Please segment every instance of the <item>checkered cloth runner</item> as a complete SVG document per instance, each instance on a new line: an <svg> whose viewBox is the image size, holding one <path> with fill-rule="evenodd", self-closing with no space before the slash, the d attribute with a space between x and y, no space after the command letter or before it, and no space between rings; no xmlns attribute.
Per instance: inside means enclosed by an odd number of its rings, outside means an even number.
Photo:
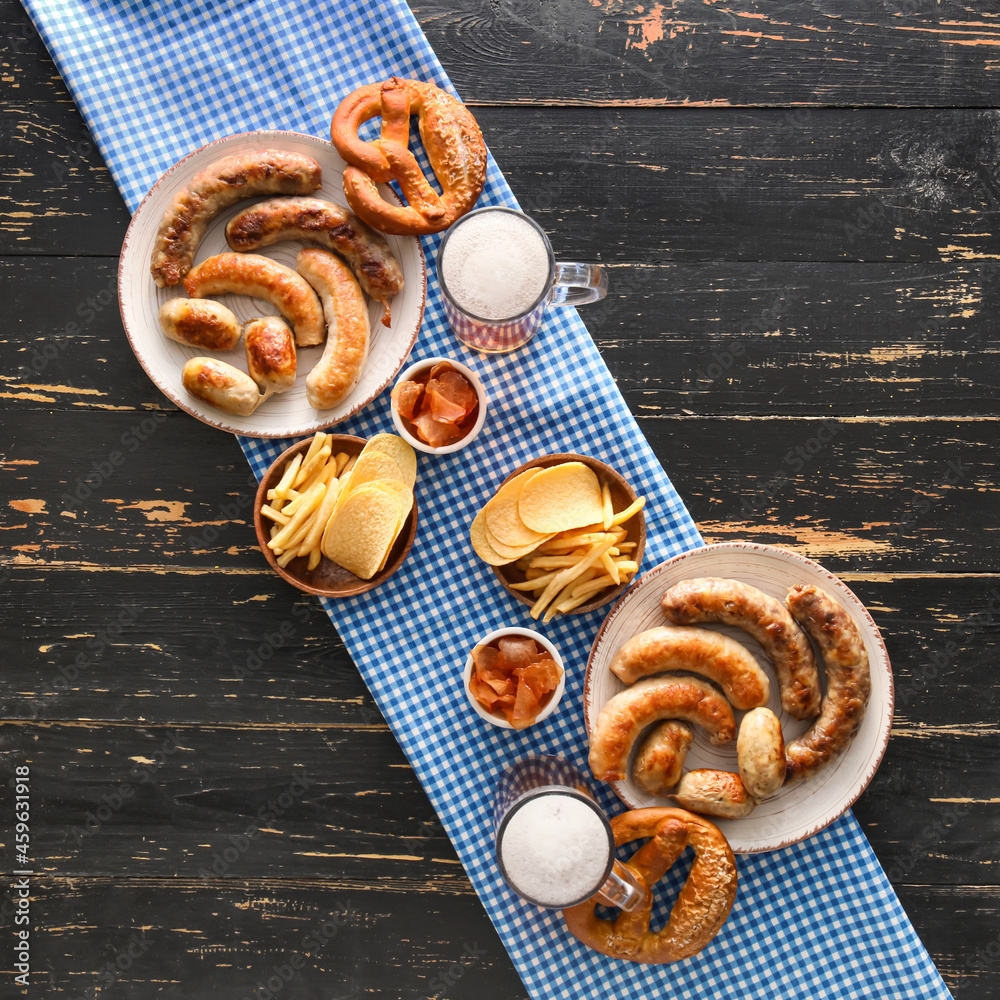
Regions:
<svg viewBox="0 0 1000 1000"><path fill-rule="evenodd" d="M427 313L412 356L459 356L481 375L492 402L484 431L474 445L451 457L421 457L417 487L420 528L408 561L388 583L363 596L324 605L422 783L532 997L696 998L932 998L949 996L854 818L849 813L812 839L780 852L740 859L740 891L729 922L702 955L678 964L648 967L609 959L583 947L564 931L560 915L523 904L501 881L492 857L491 797L505 764L532 752L559 754L585 767L582 683L589 646L604 612L564 618L542 628L563 652L567 667L567 696L553 717L520 735L482 723L465 702L459 671L476 638L503 624L532 624L523 605L511 601L470 547L467 528L474 514L505 474L521 462L543 453L578 451L615 465L647 498L648 540L644 569L701 543L695 526L626 407L583 324L573 309L553 308L543 330L527 348L506 357L469 356L446 328L433 263L437 237L423 240L430 267ZM129 207L133 210L154 181L180 157L211 140L252 129L290 129L325 137L335 104L355 87L396 74L452 86L410 11L401 0L320 5L302 0L131 2L124 0L25 0L25 5L49 48ZM388 392L337 430L366 436L391 429ZM245 440L241 442L258 476L289 441ZM492 160L482 204L517 204L498 167ZM608 792L599 790L603 806L612 814L622 807Z"/></svg>

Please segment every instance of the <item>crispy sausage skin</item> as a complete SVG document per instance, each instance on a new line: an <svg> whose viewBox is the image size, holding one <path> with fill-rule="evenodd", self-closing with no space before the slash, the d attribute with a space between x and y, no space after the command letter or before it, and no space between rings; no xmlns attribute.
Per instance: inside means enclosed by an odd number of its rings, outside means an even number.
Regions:
<svg viewBox="0 0 1000 1000"><path fill-rule="evenodd" d="M861 724L871 692L871 683L868 657L858 628L846 611L833 597L815 586L800 584L789 591L786 602L791 613L815 641L821 652L827 676L827 690L819 717L803 736L790 742L786 750L788 782L810 777L836 758L851 741Z"/></svg>
<svg viewBox="0 0 1000 1000"><path fill-rule="evenodd" d="M252 254L223 253L204 260L190 271L184 281L185 289L191 298L201 298L210 295L232 293L256 297L270 302L293 327L297 346L310 346L322 343L326 334L326 326L320 302L310 285L294 271L264 256Z"/></svg>
<svg viewBox="0 0 1000 1000"><path fill-rule="evenodd" d="M695 769L685 774L670 797L690 811L719 818L736 819L747 816L757 805L756 799L748 793L739 775L726 771L711 769Z"/></svg>
<svg viewBox="0 0 1000 1000"><path fill-rule="evenodd" d="M632 775L636 783L651 795L665 795L680 780L688 749L693 739L693 732L687 725L675 720L668 720L655 725L639 746L633 766Z"/></svg>
<svg viewBox="0 0 1000 1000"><path fill-rule="evenodd" d="M218 350L230 350L236 346L241 334L239 322L233 313L222 304L211 300L183 298L172 298L163 303L159 312L159 321L166 336L176 342L201 349Z"/></svg>
<svg viewBox="0 0 1000 1000"><path fill-rule="evenodd" d="M768 678L752 655L736 641L720 633L689 626L661 626L641 632L627 641L618 651L610 665L610 670L626 684L630 684L639 678L667 671L689 671L706 677L721 686L734 708L743 710L766 704L770 692Z"/></svg>
<svg viewBox="0 0 1000 1000"><path fill-rule="evenodd" d="M387 310L382 324L389 326L390 320L388 301L403 290L404 281L400 264L383 236L368 226L348 210L331 202L316 198L295 197L279 198L266 200L250 206L237 214L227 223L226 236L231 248L239 252L253 251L283 240L303 239L318 243L337 253L346 260L362 288L372 298L382 302Z"/></svg>
<svg viewBox="0 0 1000 1000"><path fill-rule="evenodd" d="M735 580L712 578L685 580L668 590L663 597L662 606L667 619L676 624L719 622L743 629L760 643L774 663L780 687L782 708L797 719L814 719L820 710L820 692L816 662L807 638L783 605L754 587Z"/></svg>
<svg viewBox="0 0 1000 1000"><path fill-rule="evenodd" d="M740 776L748 793L758 799L774 794L784 783L786 772L785 746L780 721L768 708L758 707L747 713L741 721L737 738L737 755Z"/></svg>
<svg viewBox="0 0 1000 1000"><path fill-rule="evenodd" d="M194 357L187 362L182 371L182 384L190 394L210 405L233 415L246 416L251 415L261 401L261 394L252 378L233 366L214 358Z"/></svg>
<svg viewBox="0 0 1000 1000"><path fill-rule="evenodd" d="M625 779L631 749L643 729L655 722L667 719L676 719L700 725L707 731L713 745L731 741L737 732L731 707L723 695L706 682L694 677L678 677L666 675L641 680L611 698L604 706L591 731L589 762L595 778L607 781Z"/></svg>
<svg viewBox="0 0 1000 1000"><path fill-rule="evenodd" d="M328 335L322 356L306 379L307 399L315 409L325 409L334 406L349 394L362 374L367 357L369 338L368 314L361 288L348 267L340 258L326 250L308 247L300 251L297 258L297 270L319 294L328 326Z"/></svg>
<svg viewBox="0 0 1000 1000"><path fill-rule="evenodd" d="M243 326L244 344L249 375L258 385L262 396L261 403L273 394L286 391L294 384L297 365L297 354L292 330L281 317L270 316L250 320Z"/></svg>
<svg viewBox="0 0 1000 1000"><path fill-rule="evenodd" d="M312 157L281 150L265 150L258 152L228 156L211 163L194 177L189 185L177 194L161 219L151 258L151 272L158 287L175 286L192 267L195 255L209 223L218 212L242 199L265 194L309 194L321 186L321 167Z"/></svg>

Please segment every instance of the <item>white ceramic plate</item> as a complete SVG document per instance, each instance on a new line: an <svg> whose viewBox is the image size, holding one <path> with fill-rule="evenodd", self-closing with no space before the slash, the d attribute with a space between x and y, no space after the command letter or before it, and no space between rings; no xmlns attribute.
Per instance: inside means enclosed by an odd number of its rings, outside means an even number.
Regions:
<svg viewBox="0 0 1000 1000"><path fill-rule="evenodd" d="M220 157L274 148L311 155L322 165L323 187L312 195L346 206L342 183L344 162L330 142L304 134L284 131L261 131L233 135L200 148L171 167L150 190L135 214L126 234L119 266L119 300L124 326L137 359L160 390L182 409L211 425L234 433L265 438L303 436L334 425L365 406L393 381L408 357L421 324L426 292L426 263L418 238L391 236L386 237L401 265L405 283L403 292L391 301L391 327L382 326L383 304L371 300L369 307L371 338L368 363L355 390L335 408L315 411L306 399L305 379L322 354L322 346L299 349L296 383L290 390L272 397L248 417L231 416L187 394L180 381L181 371L187 359L201 354L214 356L246 371L242 339L233 352L207 352L171 341L163 334L158 321L159 308L168 298L185 296L183 285L158 289L148 268L159 221L175 195L201 170ZM244 200L220 213L211 223L195 257L196 263L228 249L224 230L229 218L261 198ZM240 321L277 312L271 304L241 295L213 296L232 310ZM258 251L294 269L297 252L308 243L290 240ZM379 185L383 197L396 198L390 187Z"/></svg>
<svg viewBox="0 0 1000 1000"><path fill-rule="evenodd" d="M788 589L798 583L813 584L830 593L846 608L861 632L870 662L872 693L862 725L854 740L838 759L810 779L783 788L765 800L748 816L737 820L713 819L728 839L734 851L743 854L775 850L799 842L826 827L850 807L871 780L881 760L889 738L893 709L893 681L889 660L878 629L863 605L844 583L815 562L781 548L749 543L726 543L700 548L666 561L638 579L607 616L593 644L586 675L584 697L585 718L588 734L605 703L626 686L608 669L615 654L625 641L644 630L667 623L660 608L663 592L685 579L708 577L738 579L784 602ZM793 719L782 710L774 670L760 646L743 630L712 624L699 626L723 632L749 648L772 680L769 707L779 716L786 742L802 734L811 723ZM695 734L684 770L706 767L737 772L736 742L712 747L701 728L693 727ZM673 800L649 795L630 778L610 784L629 808L677 804ZM735 712L737 724L745 713Z"/></svg>

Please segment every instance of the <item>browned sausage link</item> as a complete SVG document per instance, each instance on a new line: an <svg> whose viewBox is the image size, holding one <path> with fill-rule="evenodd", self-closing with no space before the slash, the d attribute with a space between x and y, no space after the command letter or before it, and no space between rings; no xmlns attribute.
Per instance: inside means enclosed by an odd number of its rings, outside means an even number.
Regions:
<svg viewBox="0 0 1000 1000"><path fill-rule="evenodd" d="M819 713L821 700L816 662L807 638L781 603L753 587L736 580L713 578L685 580L668 590L661 601L667 619L679 625L711 621L731 625L742 629L757 640L774 663L781 693L782 708L797 719L812 719Z"/></svg>
<svg viewBox="0 0 1000 1000"><path fill-rule="evenodd" d="M665 795L680 780L688 749L693 739L693 732L689 727L676 720L668 720L655 726L643 740L637 752L632 771L635 782L651 795Z"/></svg>
<svg viewBox="0 0 1000 1000"><path fill-rule="evenodd" d="M610 670L628 685L641 677L667 671L689 671L706 677L721 686L734 708L743 710L766 704L771 693L768 678L751 654L739 643L721 633L689 626L661 626L644 631L632 637L619 649L610 665Z"/></svg>
<svg viewBox="0 0 1000 1000"><path fill-rule="evenodd" d="M871 683L868 657L858 628L846 611L833 597L815 586L800 584L789 591L786 603L792 614L820 647L827 676L827 692L823 699L820 716L805 734L788 745L786 751L788 782L808 777L820 770L841 753L860 727L871 692Z"/></svg>
<svg viewBox="0 0 1000 1000"><path fill-rule="evenodd" d="M243 331L248 372L260 388L264 400L273 394L285 391L295 383L297 363L297 355L292 329L277 315L249 320L244 326Z"/></svg>
<svg viewBox="0 0 1000 1000"><path fill-rule="evenodd" d="M258 152L233 155L217 160L195 175L190 184L177 194L161 219L151 258L151 272L158 287L175 286L192 267L196 252L211 219L223 209L242 199L265 194L309 194L321 186L321 167L312 157L281 150L265 150Z"/></svg>
<svg viewBox="0 0 1000 1000"><path fill-rule="evenodd" d="M273 198L248 207L232 218L227 225L226 234L230 247L239 252L253 251L282 240L303 239L319 243L345 258L364 292L386 305L385 325L389 325L389 300L402 291L404 283L401 267L384 237L342 206L316 198Z"/></svg>
<svg viewBox="0 0 1000 1000"><path fill-rule="evenodd" d="M310 346L322 343L326 335L326 327L321 303L310 285L293 270L262 255L223 253L202 261L186 276L184 284L189 296L196 298L217 294L234 293L263 299L270 302L293 327L297 346Z"/></svg>
<svg viewBox="0 0 1000 1000"><path fill-rule="evenodd" d="M212 406L234 415L245 416L251 415L262 400L257 386L249 376L233 366L214 358L194 357L187 362L182 371L182 384L190 394Z"/></svg>
<svg viewBox="0 0 1000 1000"><path fill-rule="evenodd" d="M623 779L626 775L628 759L632 747L643 729L655 722L666 719L677 719L700 725L708 732L711 744L721 744L731 741L737 732L731 707L723 695L708 683L697 678L665 675L641 680L613 697L604 706L592 729L589 762L595 778L606 781Z"/></svg>
<svg viewBox="0 0 1000 1000"><path fill-rule="evenodd" d="M201 349L218 350L230 350L236 346L241 334L239 322L233 313L219 302L203 299L172 298L163 303L159 312L159 320L166 336L171 340Z"/></svg>
<svg viewBox="0 0 1000 1000"><path fill-rule="evenodd" d="M306 379L307 400L316 409L330 408L348 396L362 375L366 363L370 336L368 313L359 284L344 261L329 251L317 248L303 248L297 256L297 270L315 290L320 297L328 327L328 333L322 356Z"/></svg>
<svg viewBox="0 0 1000 1000"><path fill-rule="evenodd" d="M748 793L739 775L730 772L713 769L695 769L684 775L671 797L684 808L696 813L720 818L733 819L745 817L756 807L758 801Z"/></svg>

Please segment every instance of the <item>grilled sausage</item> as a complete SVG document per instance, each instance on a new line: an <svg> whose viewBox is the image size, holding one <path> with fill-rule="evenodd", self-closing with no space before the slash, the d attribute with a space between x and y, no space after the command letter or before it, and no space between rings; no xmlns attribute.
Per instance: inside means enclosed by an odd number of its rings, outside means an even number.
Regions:
<svg viewBox="0 0 1000 1000"><path fill-rule="evenodd" d="M713 744L730 742L737 732L731 707L722 694L706 682L694 677L676 677L667 675L642 679L613 697L605 704L592 729L589 762L594 776L600 780L618 780L626 777L628 758L632 747L642 730L653 723L665 719L677 719L700 725L706 729Z"/></svg>
<svg viewBox="0 0 1000 1000"><path fill-rule="evenodd" d="M260 152L233 155L217 160L195 175L189 185L177 194L161 218L151 258L151 272L157 285L163 287L176 285L192 267L197 249L212 218L223 209L242 199L264 194L309 194L321 186L321 168L315 160L307 156L282 150L265 150Z"/></svg>
<svg viewBox="0 0 1000 1000"><path fill-rule="evenodd" d="M269 199L244 209L230 220L226 228L226 237L231 249L241 252L253 251L283 240L301 239L319 243L342 256L348 263L362 288L369 296L385 305L384 326L390 326L389 300L403 291L404 281L401 268L386 239L346 209L331 202L316 198L291 197Z"/></svg>
<svg viewBox="0 0 1000 1000"><path fill-rule="evenodd" d="M360 286L348 267L340 258L326 250L307 248L300 251L297 258L297 270L320 295L328 327L328 334L322 357L306 378L307 400L315 409L324 409L334 406L349 394L362 374L367 357L369 338L368 313Z"/></svg>
<svg viewBox="0 0 1000 1000"><path fill-rule="evenodd" d="M187 362L182 371L182 384L190 394L214 407L233 415L246 416L252 414L262 399L257 386L250 377L235 367L217 359L196 356Z"/></svg>
<svg viewBox="0 0 1000 1000"><path fill-rule="evenodd" d="M261 403L275 393L284 392L294 384L297 364L297 354L292 330L284 320L275 316L249 320L243 327L245 350L249 376L258 384L262 396Z"/></svg>
<svg viewBox="0 0 1000 1000"><path fill-rule="evenodd" d="M722 687L734 708L743 710L766 704L769 697L769 680L755 659L742 645L725 635L705 629L681 626L662 626L642 632L631 638L619 649L609 669L627 685L642 677L667 671L689 671L706 677Z"/></svg>
<svg viewBox="0 0 1000 1000"><path fill-rule="evenodd" d="M784 783L786 772L785 745L779 720L769 709L761 707L748 712L741 721L737 738L737 752L739 772L747 792L758 799L774 794Z"/></svg>
<svg viewBox="0 0 1000 1000"><path fill-rule="evenodd" d="M689 624L710 621L736 626L756 638L773 662L778 676L782 708L797 719L812 719L820 712L820 691L815 658L806 636L782 604L754 587L735 580L711 578L685 580L668 590L661 601L667 619L676 624Z"/></svg>
<svg viewBox="0 0 1000 1000"><path fill-rule="evenodd" d="M220 303L209 300L182 298L172 298L163 303L159 312L159 321L166 336L176 342L201 349L218 350L229 350L235 347L241 334L239 321L231 311Z"/></svg>
<svg viewBox="0 0 1000 1000"><path fill-rule="evenodd" d="M684 774L671 797L684 808L696 813L727 819L737 819L747 816L757 805L756 799L748 793L739 775L725 771L713 769L696 769Z"/></svg>
<svg viewBox="0 0 1000 1000"><path fill-rule="evenodd" d="M318 298L308 283L291 269L264 256L251 254L223 253L204 260L190 271L183 282L190 297L197 298L217 294L234 293L263 299L271 303L292 326L298 347L322 344L326 331L322 308Z"/></svg>
<svg viewBox="0 0 1000 1000"><path fill-rule="evenodd" d="M827 675L827 690L819 717L805 734L788 745L786 754L789 782L810 777L836 758L847 746L861 725L871 690L871 683L868 656L858 628L843 607L831 596L815 586L800 584L789 591L785 602L793 615L819 646Z"/></svg>
<svg viewBox="0 0 1000 1000"><path fill-rule="evenodd" d="M680 779L688 749L693 739L693 732L689 727L676 720L669 720L656 725L640 744L633 766L632 775L636 783L651 795L665 795Z"/></svg>

